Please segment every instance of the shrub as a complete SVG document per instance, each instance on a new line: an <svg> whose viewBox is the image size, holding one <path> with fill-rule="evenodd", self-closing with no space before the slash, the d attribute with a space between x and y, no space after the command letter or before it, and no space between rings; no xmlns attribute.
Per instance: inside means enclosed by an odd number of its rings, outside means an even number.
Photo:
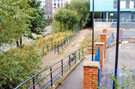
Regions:
<svg viewBox="0 0 135 89"><path fill-rule="evenodd" d="M30 77L37 72L40 67L39 66L40 62L39 57L40 59L40 54L38 54L38 53L34 46L25 46L24 48L12 49L10 51L0 54L0 82L1 80L0 85L0 89L12 89L14 88L19 84Z"/></svg>
<svg viewBox="0 0 135 89"><path fill-rule="evenodd" d="M59 31L61 31L62 32L66 30L72 30L73 31L76 27L77 29L80 20L79 17L76 12L66 9L59 9L54 16L54 20L53 24L54 28L57 28L54 30Z"/></svg>

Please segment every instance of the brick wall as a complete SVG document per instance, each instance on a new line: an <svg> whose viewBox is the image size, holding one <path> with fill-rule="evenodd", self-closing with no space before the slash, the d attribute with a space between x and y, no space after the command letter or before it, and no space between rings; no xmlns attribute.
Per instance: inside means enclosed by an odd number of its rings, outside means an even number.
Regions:
<svg viewBox="0 0 135 89"><path fill-rule="evenodd" d="M99 62L86 61L84 64L83 71L84 71L83 74L83 89L97 89L98 85L98 72Z"/></svg>
<svg viewBox="0 0 135 89"><path fill-rule="evenodd" d="M106 33L101 33L100 37L100 41L104 43L104 59L105 57L106 50L105 50L107 47L107 42L106 44L107 40L107 36Z"/></svg>

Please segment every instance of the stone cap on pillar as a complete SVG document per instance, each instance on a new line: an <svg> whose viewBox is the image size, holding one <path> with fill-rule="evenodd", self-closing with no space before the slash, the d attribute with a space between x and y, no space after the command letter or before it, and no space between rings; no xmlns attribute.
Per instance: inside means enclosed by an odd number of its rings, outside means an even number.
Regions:
<svg viewBox="0 0 135 89"><path fill-rule="evenodd" d="M106 33L100 33L100 35L106 35Z"/></svg>
<svg viewBox="0 0 135 89"><path fill-rule="evenodd" d="M99 68L100 66L99 62L93 61L85 61L83 65L85 67L94 67Z"/></svg>
<svg viewBox="0 0 135 89"><path fill-rule="evenodd" d="M103 29L103 33L107 33L107 29Z"/></svg>
<svg viewBox="0 0 135 89"><path fill-rule="evenodd" d="M95 42L96 45L104 45L104 42Z"/></svg>

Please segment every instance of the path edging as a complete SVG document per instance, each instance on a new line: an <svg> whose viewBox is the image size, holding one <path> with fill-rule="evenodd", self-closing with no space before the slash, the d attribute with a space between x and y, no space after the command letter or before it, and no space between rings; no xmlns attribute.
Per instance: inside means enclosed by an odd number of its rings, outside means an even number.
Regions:
<svg viewBox="0 0 135 89"><path fill-rule="evenodd" d="M81 61L79 61L68 70L64 75L65 76L60 77L54 85L54 86L47 89L57 89L63 82L72 72L72 71L76 69L76 67L86 58L84 57L79 60Z"/></svg>

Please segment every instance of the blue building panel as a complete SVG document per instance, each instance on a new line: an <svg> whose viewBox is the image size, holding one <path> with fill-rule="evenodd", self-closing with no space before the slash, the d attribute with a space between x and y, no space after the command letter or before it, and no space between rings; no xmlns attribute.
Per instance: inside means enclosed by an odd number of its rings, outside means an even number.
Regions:
<svg viewBox="0 0 135 89"><path fill-rule="evenodd" d="M114 4L116 4L114 2L118 0L94 0L94 11L97 12L114 12L118 10L116 9ZM135 11L135 8L121 8L121 11ZM90 11L92 11L93 7L92 9L93 5L93 0L90 0Z"/></svg>

